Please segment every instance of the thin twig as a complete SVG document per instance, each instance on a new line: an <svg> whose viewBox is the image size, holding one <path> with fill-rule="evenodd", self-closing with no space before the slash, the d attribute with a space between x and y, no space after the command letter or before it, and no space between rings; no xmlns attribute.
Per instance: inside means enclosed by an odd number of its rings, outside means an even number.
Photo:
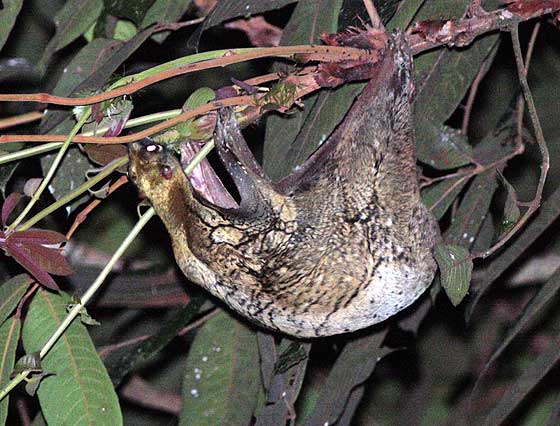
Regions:
<svg viewBox="0 0 560 426"><path fill-rule="evenodd" d="M99 352L99 356L102 358L106 357L108 354L115 350L142 342L154 336L154 334L146 334L120 342L115 344L109 345L105 347ZM212 318L220 312L220 310L213 308L207 313L203 315L203 316L184 327L177 332L177 336L182 336L195 329L199 327Z"/></svg>
<svg viewBox="0 0 560 426"><path fill-rule="evenodd" d="M123 78L122 80L130 83L92 96L77 98L71 98L51 95L47 93L23 94L0 94L0 101L17 102L36 102L70 106L90 105L114 98L132 94L143 88L164 80L177 76L198 71L222 67L246 61L269 57L285 57L289 58L295 55L304 55L309 60L326 62L349 60L360 60L369 55L362 49L349 47L314 45L301 45L299 46L283 46L267 48L246 48L205 52L155 67L145 72ZM182 60L188 63L183 65L173 66L173 64ZM204 60L198 59L207 56L216 58ZM154 75L143 76L148 71ZM157 72L162 67L163 71Z"/></svg>
<svg viewBox="0 0 560 426"><path fill-rule="evenodd" d="M523 137L523 125L525 105L525 100L523 94L520 94L518 98L517 106L517 135L518 143L522 143ZM529 42L525 62L525 76L527 76L537 36L540 29L540 22L537 22L533 30Z"/></svg>
<svg viewBox="0 0 560 426"><path fill-rule="evenodd" d="M4 129L28 123L42 119L44 115L44 111L35 111L15 116L5 118L0 120L0 129Z"/></svg>
<svg viewBox="0 0 560 426"><path fill-rule="evenodd" d="M97 207L102 201L101 199L95 199L77 215L72 225L66 235L66 239L70 241L70 239L77 229L86 219L89 213ZM109 195L117 189L129 181L127 176L121 176L117 181L110 185L107 191L107 195Z"/></svg>
<svg viewBox="0 0 560 426"><path fill-rule="evenodd" d="M520 47L518 26L516 25L511 30L511 34L519 79L531 119L533 126L536 138L542 157L541 171L534 199L531 201L527 210L516 224L495 244L489 249L482 253L475 253L471 254L471 258L485 258L491 255L501 248L512 236L516 234L519 230L539 207L541 202L545 182L549 167L549 154L547 146L531 92L527 80L527 69L524 63L523 55Z"/></svg>
<svg viewBox="0 0 560 426"><path fill-rule="evenodd" d="M369 17L372 24L373 28L380 30L384 30L384 26L381 20L374 4L372 0L362 0L365 7L367 11Z"/></svg>
<svg viewBox="0 0 560 426"><path fill-rule="evenodd" d="M461 130L462 135L467 135L473 106L477 95L480 84L488 72L492 64L497 50L497 45L490 54L484 59L480 69L475 78L472 84L470 89L468 98L465 107Z"/></svg>

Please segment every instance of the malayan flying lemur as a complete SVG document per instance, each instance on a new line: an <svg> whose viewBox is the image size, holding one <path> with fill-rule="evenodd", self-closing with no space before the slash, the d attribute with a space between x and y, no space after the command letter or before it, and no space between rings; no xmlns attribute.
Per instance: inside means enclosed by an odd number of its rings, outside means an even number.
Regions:
<svg viewBox="0 0 560 426"><path fill-rule="evenodd" d="M402 38L392 38L377 66L378 70L356 101L343 121L328 140L300 167L290 176L276 183L267 178L247 147L231 110L224 109L219 112L214 138L220 158L237 186L241 199L239 208L225 208L212 204L195 191L172 152L147 139L130 146L130 176L151 203L169 231L177 263L190 280L200 285L242 315L269 328L300 337L316 337L354 331L380 322L402 310L416 300L432 281L437 268L431 250L440 237L437 223L420 199L415 156L415 140L411 115L413 84L411 56Z"/></svg>

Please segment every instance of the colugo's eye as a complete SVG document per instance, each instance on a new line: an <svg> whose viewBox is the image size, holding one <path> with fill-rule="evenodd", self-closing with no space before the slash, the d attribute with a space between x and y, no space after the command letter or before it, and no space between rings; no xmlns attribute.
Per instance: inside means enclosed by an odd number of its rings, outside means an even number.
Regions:
<svg viewBox="0 0 560 426"><path fill-rule="evenodd" d="M170 166L165 165L160 168L160 174L164 179L168 180L172 178L173 172Z"/></svg>
<svg viewBox="0 0 560 426"><path fill-rule="evenodd" d="M148 152L153 153L161 152L163 148L163 146L155 143L152 143L145 146L145 150Z"/></svg>

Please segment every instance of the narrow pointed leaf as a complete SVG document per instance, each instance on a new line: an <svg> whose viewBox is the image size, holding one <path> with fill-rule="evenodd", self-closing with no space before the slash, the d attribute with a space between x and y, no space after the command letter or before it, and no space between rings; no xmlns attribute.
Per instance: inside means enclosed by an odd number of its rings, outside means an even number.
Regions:
<svg viewBox="0 0 560 426"><path fill-rule="evenodd" d="M496 406L480 424L482 426L497 426L503 424L512 414L518 406L532 390L548 373L560 360L560 335L558 335L550 341L547 347L539 356L535 361L525 368L518 380L509 387Z"/></svg>
<svg viewBox="0 0 560 426"><path fill-rule="evenodd" d="M4 388L10 380L10 376L14 366L16 351L19 339L20 331L20 320L14 317L13 317L0 326L0 389ZM6 396L0 403L0 426L4 426L5 424L8 412L9 396Z"/></svg>
<svg viewBox="0 0 560 426"><path fill-rule="evenodd" d="M117 397L105 368L98 355L85 326L75 320L43 360L42 366L45 371L56 373L55 375L47 377L41 382L38 392L39 400L42 411L48 424L74 426L122 426L122 417ZM25 349L27 353L38 351L61 323L66 316L66 304L73 302L67 294L58 295L41 289L34 297L24 324L22 336Z"/></svg>
<svg viewBox="0 0 560 426"><path fill-rule="evenodd" d="M56 245L66 241L66 237L62 234L58 232L50 230L40 229L31 229L23 231L17 231L10 235L10 240L15 243L20 243L25 244L30 243L35 244Z"/></svg>
<svg viewBox="0 0 560 426"><path fill-rule="evenodd" d="M76 0L71 2L67 2L57 14L55 20L56 32L46 48L41 62L45 67L48 63L52 54L68 45L88 30L101 14L103 7L103 0Z"/></svg>
<svg viewBox="0 0 560 426"><path fill-rule="evenodd" d="M30 285L33 281L32 277L26 274L20 274L3 283L0 287L0 324L2 324L14 310Z"/></svg>
<svg viewBox="0 0 560 426"><path fill-rule="evenodd" d="M145 340L141 341L134 345L128 345L120 350L116 350L109 353L102 353L104 361L107 365L112 382L115 386L119 384L126 375L141 363L148 360L158 353L177 335L178 331L191 322L198 312L205 300L202 296L192 297L186 306L182 308L174 318L166 322L163 326L156 334Z"/></svg>
<svg viewBox="0 0 560 426"><path fill-rule="evenodd" d="M513 340L521 334L528 326L532 322L542 313L544 308L557 294L560 287L560 269L557 269L553 276L546 282L525 307L522 313L512 328L507 333L484 367L477 380L477 384L480 382L490 367L500 356ZM473 393L476 391L476 384Z"/></svg>
<svg viewBox="0 0 560 426"><path fill-rule="evenodd" d="M441 276L441 283L453 305L456 306L461 302L468 292L470 284L471 275L473 267L473 263L469 256L468 250L464 247L453 245L440 244L435 247L434 255L439 267Z"/></svg>
<svg viewBox="0 0 560 426"><path fill-rule="evenodd" d="M291 168L296 165L299 158L313 150L312 145L316 147L326 138L343 117L353 100L349 92L357 87L356 85L346 85L343 90L310 96L304 102L304 111L287 117L272 115L267 118L266 131L266 138L263 148L263 166L267 173L272 179L276 180L288 174ZM322 33L331 33L336 32L342 0L331 1L301 0L297 5L288 23L284 29L280 45L293 45L318 43ZM299 146L294 143L303 128L313 139L308 142L309 146ZM324 110L328 112L326 119L319 114ZM337 107L338 102L345 106ZM340 92L339 97L333 95Z"/></svg>
<svg viewBox="0 0 560 426"><path fill-rule="evenodd" d="M1 215L1 220L3 225L7 225L7 221L11 213L21 199L23 195L16 192L14 192L7 196L2 206Z"/></svg>
<svg viewBox="0 0 560 426"><path fill-rule="evenodd" d="M181 426L213 425L222 424L243 426L250 424L261 384L258 366L258 348L255 332L225 312L222 312L208 321L198 333L191 347L185 367L185 374L183 384L183 408L179 424Z"/></svg>
<svg viewBox="0 0 560 426"><path fill-rule="evenodd" d="M51 276L46 272L34 258L34 257L17 245L12 244L8 241L6 248L10 256L33 276L43 285L53 290L58 290L58 286Z"/></svg>
<svg viewBox="0 0 560 426"><path fill-rule="evenodd" d="M306 426L322 426L326 424L336 424L344 413L353 392L371 376L378 361L389 352L382 345L388 330L384 328L366 336L350 341L343 349L331 371L320 395L310 419L306 422ZM351 405L356 409L357 400Z"/></svg>
<svg viewBox="0 0 560 426"><path fill-rule="evenodd" d="M2 49L16 21L16 19L20 11L23 4L23 0L4 0L2 3L2 8L0 11L0 50ZM0 426L2 423L0 421Z"/></svg>
<svg viewBox="0 0 560 426"><path fill-rule="evenodd" d="M556 189L542 204L539 210L528 226L524 230L506 250L499 256L483 265L477 277L481 277L472 283L477 294L470 300L466 312L467 319L471 316L473 311L481 297L489 286L514 263L525 250L553 223L560 214L560 189Z"/></svg>

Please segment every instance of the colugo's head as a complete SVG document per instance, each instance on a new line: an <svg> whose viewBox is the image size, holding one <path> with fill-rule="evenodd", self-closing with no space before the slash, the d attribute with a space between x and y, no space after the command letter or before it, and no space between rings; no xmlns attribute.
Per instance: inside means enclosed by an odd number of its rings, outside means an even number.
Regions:
<svg viewBox="0 0 560 426"><path fill-rule="evenodd" d="M184 174L178 160L170 150L148 138L143 139L143 140L129 144L129 178L136 184L138 188L146 197L151 198L165 190L172 185L179 179L184 178Z"/></svg>

